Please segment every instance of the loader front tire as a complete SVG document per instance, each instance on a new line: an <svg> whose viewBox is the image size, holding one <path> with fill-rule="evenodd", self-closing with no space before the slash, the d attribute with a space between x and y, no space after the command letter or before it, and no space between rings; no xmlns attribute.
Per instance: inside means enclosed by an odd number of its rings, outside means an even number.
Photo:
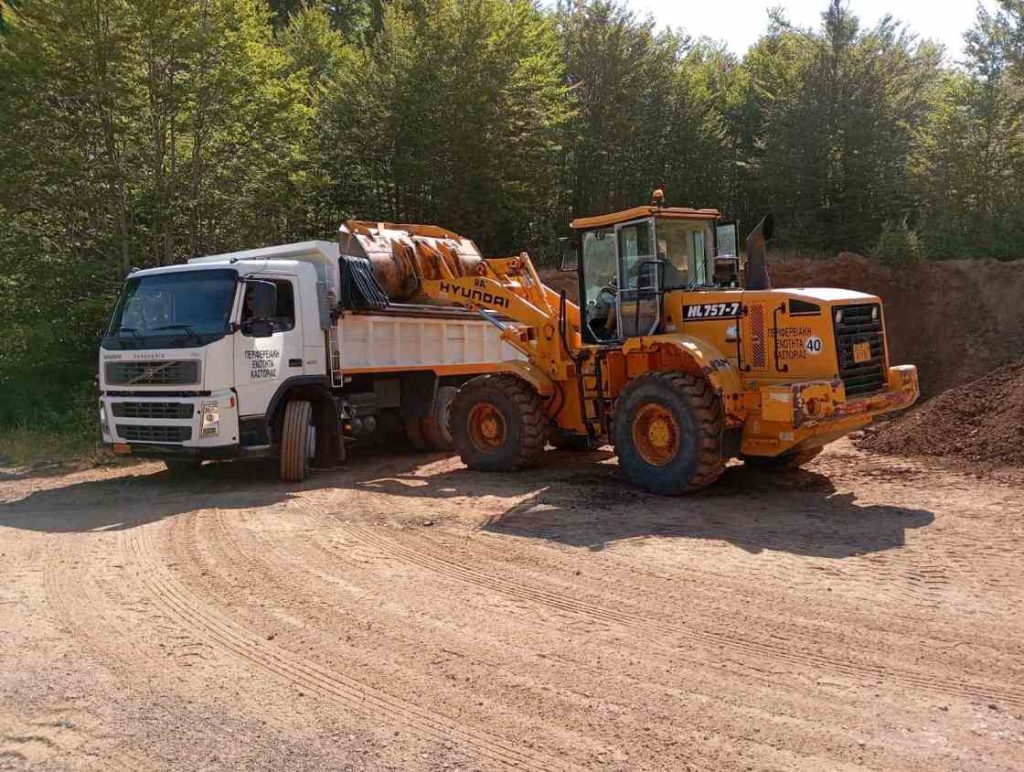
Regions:
<svg viewBox="0 0 1024 772"><path fill-rule="evenodd" d="M650 372L635 379L625 388L616 406L613 433L614 442L620 465L630 482L659 495L679 495L700 489L715 481L725 469L722 448L722 409L718 395L705 379L686 372Z"/></svg>
<svg viewBox="0 0 1024 772"><path fill-rule="evenodd" d="M450 431L455 447L464 463L471 469L492 472L506 472L530 467L538 461L547 441L549 421L540 395L522 379L510 374L497 374L476 377L462 386L451 405Z"/></svg>
<svg viewBox="0 0 1024 772"><path fill-rule="evenodd" d="M304 400L293 400L288 402L285 408L280 447L280 476L282 480L292 482L301 482L309 476L312 459L316 446L316 434L314 425L312 403Z"/></svg>

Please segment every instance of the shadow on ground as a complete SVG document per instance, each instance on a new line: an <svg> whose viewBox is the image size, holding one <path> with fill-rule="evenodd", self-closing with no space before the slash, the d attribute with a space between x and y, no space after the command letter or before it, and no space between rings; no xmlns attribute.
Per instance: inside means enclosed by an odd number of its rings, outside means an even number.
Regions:
<svg viewBox="0 0 1024 772"><path fill-rule="evenodd" d="M146 464L128 474L101 480L87 480L32 493L0 507L0 527L50 532L104 531L128 528L198 509L241 509L273 506L307 491L327 488L379 493L382 508L401 520L405 511L422 521L423 501L404 503L410 499L436 500L435 518L457 517L458 502L444 503L454 497L495 497L501 511L478 527L491 532L520 538L543 539L597 551L616 541L648 537L727 541L754 554L766 550L838 559L898 548L904 544L906 530L928 526L934 519L932 512L891 505L859 505L854 494L837 492L829 478L810 469L770 475L732 465L714 487L687 497L667 498L647 494L624 482L610 452L598 451L585 454L550 452L542 468L515 474L489 474L446 466L432 474L429 465L445 458L439 454L375 453L356 456L342 469L316 473L309 481L297 485L278 482L274 463L258 460L207 465L198 472L178 476ZM367 513L341 510L329 514L350 519Z"/></svg>

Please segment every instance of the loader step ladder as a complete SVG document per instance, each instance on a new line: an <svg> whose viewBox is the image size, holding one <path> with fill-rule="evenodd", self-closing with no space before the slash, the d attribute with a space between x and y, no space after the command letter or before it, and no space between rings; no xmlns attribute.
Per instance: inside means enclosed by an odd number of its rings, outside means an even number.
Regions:
<svg viewBox="0 0 1024 772"><path fill-rule="evenodd" d="M603 358L599 352L594 352L580 361L580 393L582 409L582 416L589 440L594 443L601 437L610 437L611 400L605 397L607 393L602 365Z"/></svg>

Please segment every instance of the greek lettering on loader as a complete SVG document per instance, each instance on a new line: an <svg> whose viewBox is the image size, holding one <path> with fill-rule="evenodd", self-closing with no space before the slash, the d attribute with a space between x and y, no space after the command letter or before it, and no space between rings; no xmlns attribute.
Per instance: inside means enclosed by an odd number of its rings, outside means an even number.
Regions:
<svg viewBox="0 0 1024 772"><path fill-rule="evenodd" d="M278 365L281 354L280 350L274 349L259 350L253 349L244 351L246 359L250 360L250 378L253 380L273 379L277 377L277 373Z"/></svg>

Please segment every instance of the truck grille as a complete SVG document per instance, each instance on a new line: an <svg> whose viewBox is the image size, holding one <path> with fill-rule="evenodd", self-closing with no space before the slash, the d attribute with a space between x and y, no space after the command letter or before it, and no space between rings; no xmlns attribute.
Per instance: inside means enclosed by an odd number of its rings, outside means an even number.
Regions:
<svg viewBox="0 0 1024 772"><path fill-rule="evenodd" d="M173 402L113 402L111 406L114 417L129 418L160 419L187 419L192 417L193 411L193 405L189 403Z"/></svg>
<svg viewBox="0 0 1024 772"><path fill-rule="evenodd" d="M883 390L886 384L886 371L885 344L880 305L876 304L839 306L832 310L839 368L839 376L844 383L847 396L852 397L870 394ZM869 343L871 359L859 363L855 361L854 350L857 343ZM877 319L872 319L873 309L877 309ZM837 317L841 311L842 317L841 322Z"/></svg>
<svg viewBox="0 0 1024 772"><path fill-rule="evenodd" d="M193 360L173 361L141 362L107 362L106 367L106 382L111 385L159 385L170 384L177 385L196 384L199 380L199 362Z"/></svg>
<svg viewBox="0 0 1024 772"><path fill-rule="evenodd" d="M188 426L160 426L117 424L116 429L119 436L129 442L157 442L178 443L192 439L192 428Z"/></svg>

